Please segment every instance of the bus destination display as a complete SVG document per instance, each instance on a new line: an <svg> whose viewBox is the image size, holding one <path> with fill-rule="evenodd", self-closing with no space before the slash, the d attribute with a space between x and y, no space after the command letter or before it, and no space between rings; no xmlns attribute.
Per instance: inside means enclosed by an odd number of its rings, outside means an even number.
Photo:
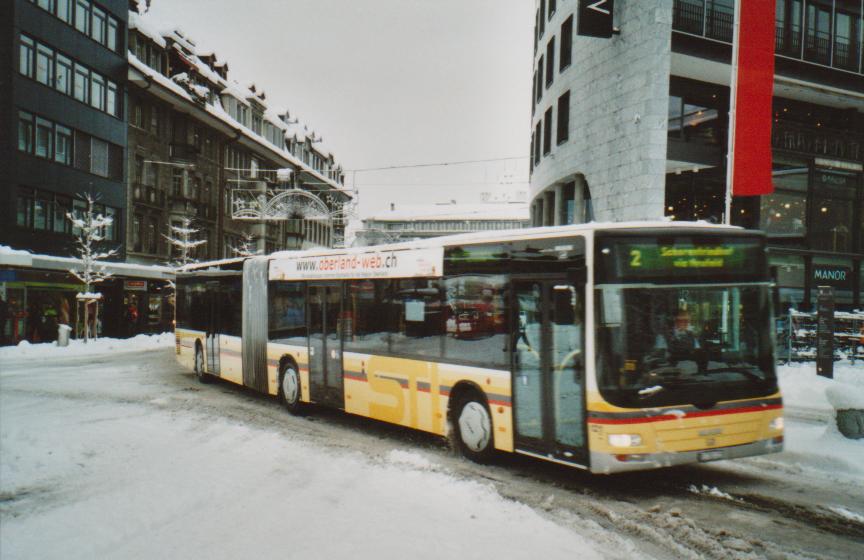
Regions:
<svg viewBox="0 0 864 560"><path fill-rule="evenodd" d="M764 249L758 239L710 240L680 239L647 241L623 239L609 239L600 241L599 257L604 264L607 280L614 278L621 280L666 277L720 278L727 273L733 272L737 275L764 276Z"/></svg>

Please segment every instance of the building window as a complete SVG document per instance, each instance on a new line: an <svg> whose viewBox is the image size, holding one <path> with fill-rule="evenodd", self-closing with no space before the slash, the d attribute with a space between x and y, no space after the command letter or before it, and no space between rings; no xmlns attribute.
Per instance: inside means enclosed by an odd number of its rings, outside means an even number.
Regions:
<svg viewBox="0 0 864 560"><path fill-rule="evenodd" d="M71 213L72 206L71 199L60 196L54 196L53 210L54 218L53 232L60 233L70 234L72 225L67 216L67 214Z"/></svg>
<svg viewBox="0 0 864 560"><path fill-rule="evenodd" d="M546 17L543 16L546 12L546 7L545 0L540 0L539 13L539 25L538 29L539 31L538 36L542 36L545 31L545 27Z"/></svg>
<svg viewBox="0 0 864 560"><path fill-rule="evenodd" d="M535 133L536 141L534 145L534 164L535 166L539 164L541 157L541 147L542 121L538 121L536 125Z"/></svg>
<svg viewBox="0 0 864 560"><path fill-rule="evenodd" d="M543 124L544 128L543 133L543 154L548 155L551 151L551 135L553 115L553 110L551 107L544 113L544 120Z"/></svg>
<svg viewBox="0 0 864 560"><path fill-rule="evenodd" d="M566 21L562 24L560 38L561 42L560 47L560 66L559 71L562 71L571 65L572 57L572 43L573 17L572 15L565 20Z"/></svg>
<svg viewBox="0 0 864 560"><path fill-rule="evenodd" d="M32 227L32 220L33 194L30 189L19 189L19 192L17 200L16 224L21 227L29 228Z"/></svg>
<svg viewBox="0 0 864 560"><path fill-rule="evenodd" d="M56 162L71 166L72 160L72 132L70 129L60 125L56 125L55 130L55 154L54 158Z"/></svg>
<svg viewBox="0 0 864 560"><path fill-rule="evenodd" d="M20 38L19 53L19 70L21 74L31 78L35 77L34 76L35 42L28 37L22 35Z"/></svg>
<svg viewBox="0 0 864 560"><path fill-rule="evenodd" d="M72 9L73 0L57 0L56 14L58 18L67 23L70 24L73 22L73 7Z"/></svg>
<svg viewBox="0 0 864 560"><path fill-rule="evenodd" d="M536 102L539 103L542 97L543 87L542 88L543 81L544 59L543 55L539 59L537 69L537 81Z"/></svg>
<svg viewBox="0 0 864 560"><path fill-rule="evenodd" d="M90 35L90 3L86 0L76 0L75 27L81 32L86 35Z"/></svg>
<svg viewBox="0 0 864 560"><path fill-rule="evenodd" d="M132 233L133 241L133 251L138 252L142 252L142 230L143 216L139 214L134 214L133 219L133 229Z"/></svg>
<svg viewBox="0 0 864 560"><path fill-rule="evenodd" d="M91 162L90 171L95 174L104 177L109 177L109 168L108 143L95 138L91 138Z"/></svg>
<svg viewBox="0 0 864 560"><path fill-rule="evenodd" d="M95 73L92 75L91 86L91 98L90 102L91 106L101 111L105 111L105 79Z"/></svg>
<svg viewBox="0 0 864 560"><path fill-rule="evenodd" d="M51 220L49 215L50 203L41 192L34 200L33 221L33 228L37 230L49 230L51 225Z"/></svg>
<svg viewBox="0 0 864 560"><path fill-rule="evenodd" d="M56 77L55 86L57 90L66 95L72 95L73 68L73 64L71 60L63 55L58 53L56 56Z"/></svg>
<svg viewBox="0 0 864 560"><path fill-rule="evenodd" d="M548 12L547 19L551 19L556 11L557 7L556 4L556 0L548 0Z"/></svg>
<svg viewBox="0 0 864 560"><path fill-rule="evenodd" d="M102 44L106 44L106 36L105 38L107 23L107 14L101 9L94 6L92 10L92 20L91 37L98 42Z"/></svg>
<svg viewBox="0 0 864 560"><path fill-rule="evenodd" d="M117 52L119 47L119 43L118 39L119 33L119 22L114 17L108 16L107 38L106 45L110 50Z"/></svg>
<svg viewBox="0 0 864 560"><path fill-rule="evenodd" d="M33 153L34 118L31 114L19 110L18 141L18 150L28 153Z"/></svg>
<svg viewBox="0 0 864 560"><path fill-rule="evenodd" d="M859 57L861 56L860 29L862 25L862 7L860 3L853 0L838 0L835 4L834 42L833 49L833 66L854 71L861 71Z"/></svg>
<svg viewBox="0 0 864 560"><path fill-rule="evenodd" d="M75 62L74 69L75 74L74 77L74 97L79 101L86 103L89 101L90 94L89 93L89 80L90 74L88 70Z"/></svg>
<svg viewBox="0 0 864 560"><path fill-rule="evenodd" d="M557 144L561 144L565 142L569 139L569 119L570 97L570 92L568 91L558 98L557 140Z"/></svg>
<svg viewBox="0 0 864 560"><path fill-rule="evenodd" d="M117 86L114 82L109 81L107 82L106 99L106 111L113 116L118 117L120 116L118 102L119 100Z"/></svg>
<svg viewBox="0 0 864 560"><path fill-rule="evenodd" d="M546 80L545 84L547 88L553 84L555 64L555 37L553 36L547 44L546 55Z"/></svg>
<svg viewBox="0 0 864 560"><path fill-rule="evenodd" d="M47 158L49 159L53 157L53 128L51 122L40 118L36 118L36 132L35 136L36 140L35 149L35 155L39 157Z"/></svg>
<svg viewBox="0 0 864 560"><path fill-rule="evenodd" d="M831 29L831 1L821 0L808 0L806 8L806 18L804 59L826 65L830 63Z"/></svg>
<svg viewBox="0 0 864 560"><path fill-rule="evenodd" d="M54 86L54 80L53 51L49 48L40 44L37 46L36 61L36 80L45 85L52 87Z"/></svg>

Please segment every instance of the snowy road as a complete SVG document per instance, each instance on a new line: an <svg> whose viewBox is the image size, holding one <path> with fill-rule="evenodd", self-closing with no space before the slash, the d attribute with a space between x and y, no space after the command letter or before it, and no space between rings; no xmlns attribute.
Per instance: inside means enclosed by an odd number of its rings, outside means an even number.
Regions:
<svg viewBox="0 0 864 560"><path fill-rule="evenodd" d="M273 400L225 383L203 386L174 362L172 348L164 346L144 352L122 352L122 348L91 356L32 355L0 357L0 558L406 558L759 558L860 558L864 545L864 445L827 434L824 424L792 421L788 427L789 452L741 461L611 477L594 477L572 470L515 457L504 458L499 466L481 467L454 456L438 438L320 409L307 418L291 417ZM824 445L842 449L837 458L818 451Z"/></svg>

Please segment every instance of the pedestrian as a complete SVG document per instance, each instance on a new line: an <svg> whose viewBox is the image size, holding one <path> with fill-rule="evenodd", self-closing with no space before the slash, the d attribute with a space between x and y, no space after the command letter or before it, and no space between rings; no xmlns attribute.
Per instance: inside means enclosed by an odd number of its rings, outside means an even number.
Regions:
<svg viewBox="0 0 864 560"><path fill-rule="evenodd" d="M9 312L9 307L8 303L4 300L3 294L0 294L0 345L4 345L7 343L6 328L7 320Z"/></svg>

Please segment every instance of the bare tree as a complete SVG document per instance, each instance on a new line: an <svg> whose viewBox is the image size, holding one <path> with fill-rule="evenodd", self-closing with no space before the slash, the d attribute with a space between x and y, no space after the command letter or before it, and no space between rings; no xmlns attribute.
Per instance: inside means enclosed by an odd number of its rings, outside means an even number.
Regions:
<svg viewBox="0 0 864 560"><path fill-rule="evenodd" d="M98 337L96 326L96 321L98 317L98 307L102 294L92 292L93 285L100 283L111 276L110 272L106 271L105 265L100 262L117 254L117 249L101 250L100 245L105 239L105 230L113 224L113 218L95 212L95 199L90 193L78 195L86 202L86 211L80 215L67 212L66 217L73 224L73 231L77 231L77 251L81 264L80 269L73 268L68 271L85 285L85 292L76 296L79 308L79 316L84 316L83 333L85 343L92 337Z"/></svg>
<svg viewBox="0 0 864 560"><path fill-rule="evenodd" d="M196 239L199 229L192 227L192 223L190 218L183 218L180 226L174 225L169 226L170 235L163 235L171 244L179 250L179 256L171 264L174 266L181 267L198 261L192 255L192 251L199 246L206 244L207 239Z"/></svg>
<svg viewBox="0 0 864 560"><path fill-rule="evenodd" d="M240 241L238 246L231 248L234 254L240 257L250 257L262 254L261 249L257 247L257 241L254 235L248 233L244 233L243 237Z"/></svg>

